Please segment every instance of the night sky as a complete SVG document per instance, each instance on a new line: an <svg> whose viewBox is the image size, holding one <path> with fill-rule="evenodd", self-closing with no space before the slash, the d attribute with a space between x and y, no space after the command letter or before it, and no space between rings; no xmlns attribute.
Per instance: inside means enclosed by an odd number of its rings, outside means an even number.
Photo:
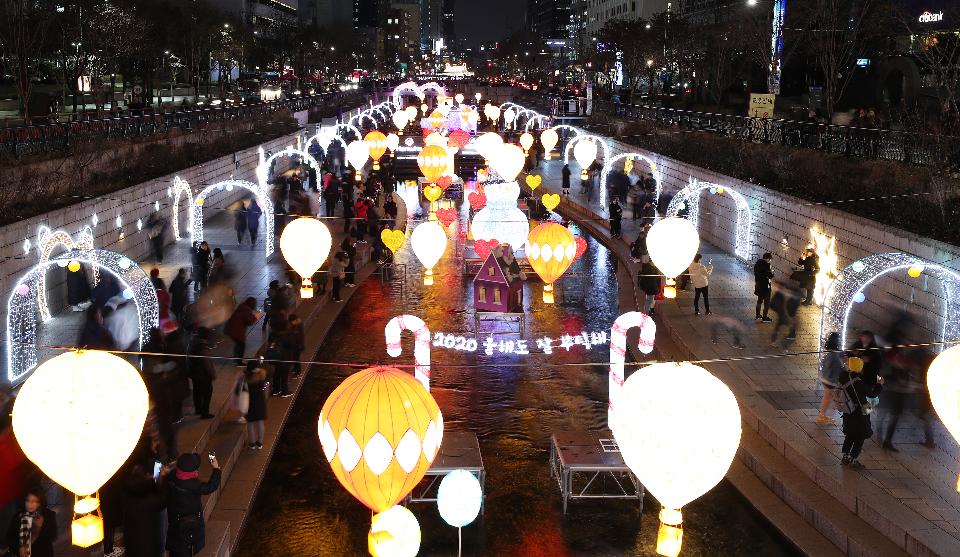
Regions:
<svg viewBox="0 0 960 557"><path fill-rule="evenodd" d="M455 13L455 31L458 37L466 40L471 44L502 39L509 35L512 30L518 30L524 26L526 1L522 0L456 0Z"/></svg>

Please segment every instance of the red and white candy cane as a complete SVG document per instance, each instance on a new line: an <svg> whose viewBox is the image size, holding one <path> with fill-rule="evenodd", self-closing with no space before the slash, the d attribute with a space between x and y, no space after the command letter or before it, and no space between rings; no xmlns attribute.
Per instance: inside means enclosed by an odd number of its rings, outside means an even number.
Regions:
<svg viewBox="0 0 960 557"><path fill-rule="evenodd" d="M652 318L643 312L628 312L619 316L612 326L610 344L609 398L608 407L608 425L613 430L615 423L615 412L624 383L624 366L627 344L627 332L634 327L640 327L640 333L638 348L643 354L648 354L653 350L656 331L656 325Z"/></svg>
<svg viewBox="0 0 960 557"><path fill-rule="evenodd" d="M390 320L385 328L385 336L387 352L391 357L398 357L402 354L401 337L401 331L406 330L414 333L415 341L414 351L415 363L415 376L429 392L430 364L430 348L431 334L424 321L418 317L410 315L401 315Z"/></svg>

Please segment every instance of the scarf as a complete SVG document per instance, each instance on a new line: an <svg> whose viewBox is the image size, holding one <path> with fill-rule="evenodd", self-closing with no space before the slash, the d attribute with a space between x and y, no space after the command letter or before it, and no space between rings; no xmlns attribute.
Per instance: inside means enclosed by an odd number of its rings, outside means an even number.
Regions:
<svg viewBox="0 0 960 557"><path fill-rule="evenodd" d="M199 472L197 471L188 472L177 469L175 473L177 479L183 481L193 479L199 478Z"/></svg>
<svg viewBox="0 0 960 557"><path fill-rule="evenodd" d="M33 540L32 533L34 519L40 515L39 511L35 512L25 512L21 514L19 533L18 538L19 542L19 546L21 549L26 548L26 555L31 555L31 548Z"/></svg>

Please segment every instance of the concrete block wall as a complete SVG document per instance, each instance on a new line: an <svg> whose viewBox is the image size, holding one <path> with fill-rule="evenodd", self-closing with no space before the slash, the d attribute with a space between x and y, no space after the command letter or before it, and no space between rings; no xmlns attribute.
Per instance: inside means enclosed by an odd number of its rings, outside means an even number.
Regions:
<svg viewBox="0 0 960 557"><path fill-rule="evenodd" d="M38 228L42 225L54 230L63 229L76 237L80 229L89 224L93 229L96 247L124 253L136 261L151 260L146 221L155 210L155 202L159 202L161 215L172 223L173 198L167 195L176 175L188 181L195 195L204 187L231 178L256 182L255 170L259 161L258 150L254 147L195 166L95 199L91 199L12 224L0 228L0 290L9 295L19 278L39 262L38 239ZM208 218L239 200L250 195L248 191L236 188L229 192L225 190L215 192L206 198L204 216ZM53 312L59 311L66 305L65 271L55 268L47 276L48 299ZM265 151L277 152L296 142L296 133L261 144ZM179 210L182 242L189 243L189 204L181 201ZM285 171L290 161L285 156L277 159L277 172ZM6 304L0 304L0 326L6 331ZM174 241L172 225L167 230L165 239L169 243ZM29 239L31 246L29 253L24 254L24 239ZM94 213L99 218L98 224L94 228L92 220ZM143 230L137 230L137 220L143 221ZM63 249L55 249L52 256L62 253ZM115 226L118 215L121 220L121 227ZM125 238L119 238L122 229Z"/></svg>
<svg viewBox="0 0 960 557"><path fill-rule="evenodd" d="M611 139L611 157L626 152L639 152L653 160L661 172L663 210L671 197L688 184L690 177L717 184L736 191L746 197L753 215L753 235L750 265L765 252L773 253L776 279L786 283L803 248L812 241L811 232L813 228L836 239L840 269L859 259L876 253L903 252L960 272L960 248L842 211L845 203L830 205L816 204L748 182L742 181ZM903 270L886 274L879 278L865 291L866 301L855 305L851 320L851 330L867 328L883 334L898 311L906 311L914 320L913 341L939 340L945 312L944 292L938 280L925 274L917 279L910 279ZM737 207L730 195L712 195L708 191L701 194L699 228L702 239L730 253L734 253Z"/></svg>

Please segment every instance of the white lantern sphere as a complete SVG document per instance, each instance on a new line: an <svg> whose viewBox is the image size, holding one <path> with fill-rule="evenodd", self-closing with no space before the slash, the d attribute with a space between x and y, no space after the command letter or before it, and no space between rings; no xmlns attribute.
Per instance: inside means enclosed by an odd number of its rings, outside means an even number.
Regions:
<svg viewBox="0 0 960 557"><path fill-rule="evenodd" d="M464 99L464 95L461 93L457 93L454 98L454 99L458 105L463 103Z"/></svg>
<svg viewBox="0 0 960 557"><path fill-rule="evenodd" d="M518 199L521 192L519 184L515 181L503 183L487 183L483 189L487 198L487 205L476 213L471 223L471 231L474 239L487 241L495 239L502 243L510 245L515 252L521 250L526 243L530 231L529 222L524 212L517 207Z"/></svg>
<svg viewBox="0 0 960 557"><path fill-rule="evenodd" d="M525 151L529 151L529 150L533 145L535 140L532 134L528 132L524 132L521 136L519 140L521 146Z"/></svg>
<svg viewBox="0 0 960 557"><path fill-rule="evenodd" d="M699 250L700 240L696 229L689 220L677 217L668 217L660 220L652 226L647 235L646 242L648 252L653 263L667 278L675 278L686 270Z"/></svg>
<svg viewBox="0 0 960 557"><path fill-rule="evenodd" d="M489 112L487 112L485 108L485 114L489 119L494 121L498 121L501 115L501 109L497 106L488 104Z"/></svg>
<svg viewBox="0 0 960 557"><path fill-rule="evenodd" d="M725 384L702 367L685 362L652 364L635 371L624 383L613 432L625 462L651 494L666 508L677 510L710 490L724 477L738 449L741 435L741 416L736 398Z"/></svg>
<svg viewBox="0 0 960 557"><path fill-rule="evenodd" d="M585 170L596 160L598 152L598 145L593 139L584 139L577 142L574 146L573 152L574 158L581 168Z"/></svg>
<svg viewBox="0 0 960 557"><path fill-rule="evenodd" d="M386 140L385 140L387 148L392 152L395 152L399 146L400 140L398 135L394 133L391 133L386 136Z"/></svg>
<svg viewBox="0 0 960 557"><path fill-rule="evenodd" d="M409 510L404 507L398 505L374 515L368 535L368 550L372 557L415 557L419 551L421 540L421 531L417 519Z"/></svg>
<svg viewBox="0 0 960 557"><path fill-rule="evenodd" d="M306 217L301 217L292 221L285 226L280 237L280 248L284 258L291 267L300 275L303 280L301 291L301 298L313 298L311 279L314 274L326 261L332 246L332 237L327 226L317 219Z"/></svg>
<svg viewBox="0 0 960 557"><path fill-rule="evenodd" d="M960 441L960 345L945 350L934 359L929 368L927 375L927 382L932 404L947 429L956 440ZM960 489L960 481L958 481L958 489Z"/></svg>
<svg viewBox="0 0 960 557"><path fill-rule="evenodd" d="M406 113L408 121L412 121L416 118L418 114L418 110L416 106L411 105L407 107L404 111Z"/></svg>
<svg viewBox="0 0 960 557"><path fill-rule="evenodd" d="M517 115L517 111L512 108L508 108L503 114L505 123L509 125L516 119Z"/></svg>
<svg viewBox="0 0 960 557"><path fill-rule="evenodd" d="M442 256L447 246L447 236L442 226L437 221L427 221L416 226L411 234L411 246L417 258L428 271L432 271Z"/></svg>
<svg viewBox="0 0 960 557"><path fill-rule="evenodd" d="M522 170L526 161L526 157L520 147L512 144L502 143L493 151L492 156L488 157L492 168L504 181L509 182L514 181Z"/></svg>
<svg viewBox="0 0 960 557"><path fill-rule="evenodd" d="M12 410L12 426L18 442L25 455L56 483L81 496L94 494L125 462L135 447L142 433L149 406L147 390L138 371L126 360L106 352L83 350L64 353L44 362L29 377L20 389Z"/></svg>
<svg viewBox="0 0 960 557"><path fill-rule="evenodd" d="M409 120L408 114L404 111L399 111L392 114L391 118L395 126L399 129L403 129L407 124Z"/></svg>
<svg viewBox="0 0 960 557"><path fill-rule="evenodd" d="M465 470L459 469L446 474L439 485L437 497L438 510L445 522L454 527L461 528L471 523L478 516L482 503L483 493L478 479L471 473Z"/></svg>
<svg viewBox="0 0 960 557"><path fill-rule="evenodd" d="M559 141L559 135L554 128L549 128L540 133L540 137L541 143L547 153L553 150Z"/></svg>

